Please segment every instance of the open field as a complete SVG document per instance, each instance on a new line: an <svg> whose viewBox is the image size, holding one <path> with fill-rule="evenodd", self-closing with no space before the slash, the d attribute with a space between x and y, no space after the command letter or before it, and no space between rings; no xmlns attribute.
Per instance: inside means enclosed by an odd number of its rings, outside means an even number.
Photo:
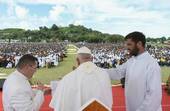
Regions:
<svg viewBox="0 0 170 111"><path fill-rule="evenodd" d="M59 62L61 63L56 67L48 69L49 68L44 68L38 69L36 73L33 78L33 80L36 79L40 80L43 83L48 84L51 82L49 81L56 80L57 80L61 78L72 70L73 65L77 64L76 63L75 59L75 55L73 54L69 54L67 58L66 59L65 57L63 62ZM166 82L167 79L170 74L170 67L164 67L160 68L162 69L162 81L165 82ZM4 73L9 74L16 69L8 69L0 68L0 73ZM119 83L119 81L112 81L113 84L115 84Z"/></svg>

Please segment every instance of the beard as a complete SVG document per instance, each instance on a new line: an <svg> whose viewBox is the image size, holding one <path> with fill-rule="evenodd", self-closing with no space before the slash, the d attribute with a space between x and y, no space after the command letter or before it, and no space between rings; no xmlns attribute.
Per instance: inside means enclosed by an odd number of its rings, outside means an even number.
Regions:
<svg viewBox="0 0 170 111"><path fill-rule="evenodd" d="M139 52L139 50L136 46L133 50L129 50L129 54L132 56L137 56Z"/></svg>

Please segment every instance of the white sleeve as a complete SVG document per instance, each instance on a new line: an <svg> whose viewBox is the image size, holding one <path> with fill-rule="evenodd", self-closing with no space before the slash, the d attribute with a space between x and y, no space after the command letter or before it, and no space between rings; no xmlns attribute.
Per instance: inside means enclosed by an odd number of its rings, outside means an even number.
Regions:
<svg viewBox="0 0 170 111"><path fill-rule="evenodd" d="M12 107L15 111L38 111L40 108L44 100L44 96L43 92L39 90L34 97L35 98L32 98L29 92L19 92L15 94L15 95L11 97L11 99L10 103Z"/></svg>
<svg viewBox="0 0 170 111"><path fill-rule="evenodd" d="M162 95L161 80L161 72L160 68L157 64L153 65L155 64L151 64L152 66L152 68L149 68L147 80L147 85L146 94L145 98L143 102L137 110L138 111L157 111L161 106Z"/></svg>
<svg viewBox="0 0 170 111"><path fill-rule="evenodd" d="M106 71L109 75L112 80L119 80L124 77L125 77L126 74L127 62L121 65L116 68L106 69Z"/></svg>
<svg viewBox="0 0 170 111"><path fill-rule="evenodd" d="M50 107L54 109L54 111L61 111L65 106L64 105L64 101L63 103L64 99L64 95L63 95L65 87L64 89L64 80L60 80L62 81L59 81L58 85L56 89L57 90L55 90L50 103L49 106Z"/></svg>

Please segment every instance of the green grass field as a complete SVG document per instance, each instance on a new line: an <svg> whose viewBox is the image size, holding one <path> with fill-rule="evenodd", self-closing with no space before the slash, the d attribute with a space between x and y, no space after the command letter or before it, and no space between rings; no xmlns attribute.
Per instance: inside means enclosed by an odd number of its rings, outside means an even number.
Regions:
<svg viewBox="0 0 170 111"><path fill-rule="evenodd" d="M50 84L50 81L55 80L57 80L61 78L72 70L73 65L77 64L76 63L75 59L75 55L73 54L69 54L67 58L64 58L64 61L60 62L60 64L56 67L48 69L49 68L44 68L38 69L33 78L34 81L34 79L38 80L37 79L41 81L42 83L46 84ZM162 81L165 82L166 82L167 79L170 74L170 67L164 67L160 68L162 69ZM0 73L4 73L9 74L15 70L16 69L8 69L0 68ZM112 84L116 84L120 82L119 81L112 81Z"/></svg>
<svg viewBox="0 0 170 111"><path fill-rule="evenodd" d="M74 66L76 62L75 59L75 55L71 55L71 54L66 58L64 58L64 61L60 62L60 63L57 67L49 68L50 69L46 68L42 68L38 69L36 73L34 74L33 79L34 81L34 79L38 80L37 79L41 81L43 83L48 84L51 82L49 81L56 80L57 80L64 76L64 75L68 73L72 70L73 64ZM0 73L4 73L9 74L15 70L16 69L10 69L0 68Z"/></svg>

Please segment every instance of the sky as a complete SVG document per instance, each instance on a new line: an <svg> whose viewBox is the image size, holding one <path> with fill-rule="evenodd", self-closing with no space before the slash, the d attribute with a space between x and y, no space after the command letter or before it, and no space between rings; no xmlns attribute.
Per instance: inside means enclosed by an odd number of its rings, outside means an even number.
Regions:
<svg viewBox="0 0 170 111"><path fill-rule="evenodd" d="M50 27L54 24L58 26L68 26L69 24L80 25L100 31L104 33L126 35L131 32L135 31L139 31L144 33L148 37L152 37L156 38L165 36L166 37L170 37L170 0L0 0L0 29L11 28L20 28L29 29L34 30L32 29L37 29L41 26L45 26Z"/></svg>

